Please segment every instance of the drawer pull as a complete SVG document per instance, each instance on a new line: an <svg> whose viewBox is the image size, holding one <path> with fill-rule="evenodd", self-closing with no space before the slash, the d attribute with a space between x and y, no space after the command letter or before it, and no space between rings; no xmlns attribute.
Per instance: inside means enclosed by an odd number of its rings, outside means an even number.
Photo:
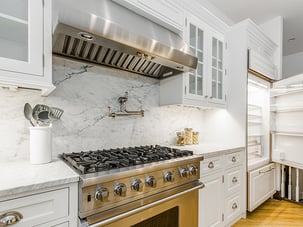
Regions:
<svg viewBox="0 0 303 227"><path fill-rule="evenodd" d="M232 162L236 162L237 160L235 156L232 157Z"/></svg>
<svg viewBox="0 0 303 227"><path fill-rule="evenodd" d="M214 163L213 162L209 162L208 167L209 168L211 169L214 168Z"/></svg>
<svg viewBox="0 0 303 227"><path fill-rule="evenodd" d="M233 177L232 179L232 183L237 183L238 181L236 177Z"/></svg>
<svg viewBox="0 0 303 227"><path fill-rule="evenodd" d="M232 208L234 210L238 208L238 207L237 203L233 203Z"/></svg>
<svg viewBox="0 0 303 227"><path fill-rule="evenodd" d="M0 215L0 227L3 227L16 224L23 218L23 215L20 213L16 211L11 211L1 214Z"/></svg>
<svg viewBox="0 0 303 227"><path fill-rule="evenodd" d="M270 168L270 169L263 171L261 171L260 169L259 174L263 174L269 172L275 168L273 167Z"/></svg>

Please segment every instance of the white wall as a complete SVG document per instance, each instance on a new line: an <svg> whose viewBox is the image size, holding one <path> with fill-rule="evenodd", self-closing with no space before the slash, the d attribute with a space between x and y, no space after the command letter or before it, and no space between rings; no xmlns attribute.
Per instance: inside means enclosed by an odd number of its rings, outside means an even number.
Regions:
<svg viewBox="0 0 303 227"><path fill-rule="evenodd" d="M298 53L286 56L283 57L283 78L285 78L302 73L303 73L303 52L300 52Z"/></svg>

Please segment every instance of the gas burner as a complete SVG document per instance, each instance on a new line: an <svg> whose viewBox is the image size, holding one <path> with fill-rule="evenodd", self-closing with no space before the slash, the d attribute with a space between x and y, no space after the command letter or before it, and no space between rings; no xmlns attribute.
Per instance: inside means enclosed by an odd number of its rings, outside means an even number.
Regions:
<svg viewBox="0 0 303 227"><path fill-rule="evenodd" d="M86 151L67 153L63 153L61 156L63 160L73 166L76 170L82 174L91 173L126 167L167 160L182 157L192 156L193 152L192 151L176 149L177 148L164 147L157 145L152 145L150 146L144 146L123 148L109 149L100 150L92 151Z"/></svg>

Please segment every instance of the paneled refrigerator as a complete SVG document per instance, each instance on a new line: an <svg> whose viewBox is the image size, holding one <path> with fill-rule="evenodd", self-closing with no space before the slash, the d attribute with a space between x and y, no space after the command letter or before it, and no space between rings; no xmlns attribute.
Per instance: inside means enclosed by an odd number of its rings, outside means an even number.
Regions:
<svg viewBox="0 0 303 227"><path fill-rule="evenodd" d="M278 191L278 196L299 202L303 197L303 193L302 186L303 182L301 170L303 167L303 74L275 82L271 82L252 70L248 70L247 87L247 158L248 166L247 170L248 182L248 211L252 211L273 195Z"/></svg>

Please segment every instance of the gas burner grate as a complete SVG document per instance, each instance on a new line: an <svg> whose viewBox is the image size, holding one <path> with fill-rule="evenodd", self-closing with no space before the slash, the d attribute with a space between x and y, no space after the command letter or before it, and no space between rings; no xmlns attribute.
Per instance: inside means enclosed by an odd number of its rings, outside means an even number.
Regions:
<svg viewBox="0 0 303 227"><path fill-rule="evenodd" d="M68 153L64 153L60 156L64 161L73 166L76 170L82 174L92 173L114 169L155 162L167 160L176 158L189 156L193 155L193 151L184 150L156 145L149 146L131 147L126 148L106 149L102 150L90 151L85 151Z"/></svg>

